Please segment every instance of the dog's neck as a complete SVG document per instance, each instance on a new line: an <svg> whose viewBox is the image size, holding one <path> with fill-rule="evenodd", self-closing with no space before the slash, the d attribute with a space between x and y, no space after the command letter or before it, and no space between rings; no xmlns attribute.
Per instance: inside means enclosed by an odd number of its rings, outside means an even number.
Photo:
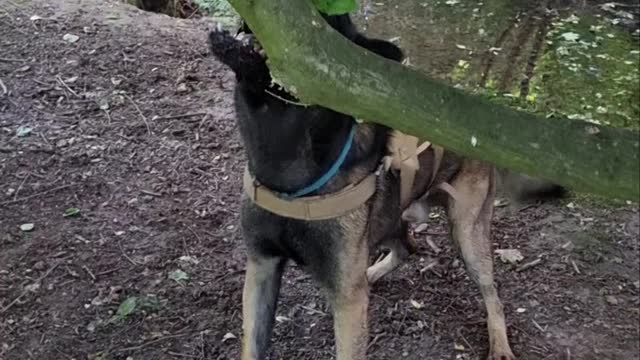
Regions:
<svg viewBox="0 0 640 360"><path fill-rule="evenodd" d="M236 90L236 98L238 123L245 147L250 172L262 184L277 192L289 193L294 192L310 184L323 175L337 159L347 140L349 131L355 123L352 117L317 106L306 107L293 105L271 96L256 98L260 103L251 103L255 97L253 93L245 90L241 82ZM374 169L386 150L386 128L375 125L358 125L353 145L339 174L335 179L317 192L319 194L334 191L362 178ZM280 114L271 118L270 114Z"/></svg>

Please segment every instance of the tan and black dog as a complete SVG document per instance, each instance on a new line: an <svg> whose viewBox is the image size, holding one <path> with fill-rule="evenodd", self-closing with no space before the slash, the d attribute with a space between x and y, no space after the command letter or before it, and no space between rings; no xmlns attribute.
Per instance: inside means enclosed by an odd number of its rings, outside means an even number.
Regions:
<svg viewBox="0 0 640 360"><path fill-rule="evenodd" d="M285 198L333 194L378 172L375 192L369 200L349 212L334 218L309 221L278 215L261 207L245 195L242 202L241 222L248 253L243 300L243 360L262 360L266 357L275 315L282 274L288 260L293 260L311 274L323 290L332 306L338 360L365 360L368 339L367 311L369 299L369 285L395 268L410 254L411 246L407 234L407 221L422 221L428 205L434 204L446 206L451 226L451 235L459 246L470 275L479 286L486 305L490 340L489 359L510 360L514 358L508 343L504 316L493 278L490 232L496 176L495 166L446 152L435 178L436 183L447 182L454 190L455 198L432 187L434 152L430 149L420 154L420 164L412 194L413 204L405 210L400 203L400 180L396 171L380 172L380 165L388 154L391 128L371 123L359 123L352 117L323 107L298 105L295 98L273 84L263 53L248 35L241 40L220 29L210 33L211 47L214 55L235 72L238 82L235 92L237 120L248 160L248 174L263 186ZM392 61L403 61L402 51L390 42L366 38L356 30L348 15L324 16L329 25L356 44ZM369 251L382 246L390 250L386 258L369 268ZM248 34L250 30L244 26L243 31Z"/></svg>

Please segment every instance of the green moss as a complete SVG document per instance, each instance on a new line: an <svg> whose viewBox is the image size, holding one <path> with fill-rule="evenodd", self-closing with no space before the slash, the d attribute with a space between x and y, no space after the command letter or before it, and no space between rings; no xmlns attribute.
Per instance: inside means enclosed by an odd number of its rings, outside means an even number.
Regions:
<svg viewBox="0 0 640 360"><path fill-rule="evenodd" d="M591 16L579 18L571 16L555 23L547 38L548 47L538 64L537 73L531 83L532 93L536 98L534 111L587 120L603 124L634 129L640 128L640 78L638 65L640 60L640 53L637 42L626 32L620 30L603 19Z"/></svg>
<svg viewBox="0 0 640 360"><path fill-rule="evenodd" d="M224 26L230 27L238 25L240 20L240 17L227 0L194 0L194 2L202 12L203 11L208 14L214 18Z"/></svg>

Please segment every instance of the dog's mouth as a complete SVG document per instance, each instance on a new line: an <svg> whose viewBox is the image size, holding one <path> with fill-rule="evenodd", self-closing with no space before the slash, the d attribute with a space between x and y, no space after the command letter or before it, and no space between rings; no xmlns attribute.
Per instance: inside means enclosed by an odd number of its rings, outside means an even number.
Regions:
<svg viewBox="0 0 640 360"><path fill-rule="evenodd" d="M250 46L253 50L253 51L257 53L264 58L266 58L266 53L257 39L254 34L245 32L241 28L236 35L235 38L246 46Z"/></svg>

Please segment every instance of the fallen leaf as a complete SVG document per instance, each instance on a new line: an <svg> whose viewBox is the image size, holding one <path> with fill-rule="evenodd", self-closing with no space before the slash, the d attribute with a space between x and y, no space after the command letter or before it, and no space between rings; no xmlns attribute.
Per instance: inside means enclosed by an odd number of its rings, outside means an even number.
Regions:
<svg viewBox="0 0 640 360"><path fill-rule="evenodd" d="M416 233L421 233L426 232L428 228L428 224L424 223L420 224L414 229L415 234Z"/></svg>
<svg viewBox="0 0 640 360"><path fill-rule="evenodd" d="M615 297L611 295L607 295L605 298L608 303L612 305L618 305L619 303L618 299Z"/></svg>
<svg viewBox="0 0 640 360"><path fill-rule="evenodd" d="M519 250L515 249L498 249L494 252L499 255L502 262L505 263L515 264L523 260L525 258L524 257Z"/></svg>
<svg viewBox="0 0 640 360"><path fill-rule="evenodd" d="M31 133L33 129L31 127L23 126L19 126L17 130L16 131L16 136L19 137L23 137L27 136Z"/></svg>
<svg viewBox="0 0 640 360"><path fill-rule="evenodd" d="M199 260L196 259L196 258L189 256L181 256L178 260L186 263L190 263L195 265L199 264Z"/></svg>
<svg viewBox="0 0 640 360"><path fill-rule="evenodd" d="M65 217L74 217L80 214L80 209L73 207L71 208L66 209L63 215Z"/></svg>
<svg viewBox="0 0 640 360"><path fill-rule="evenodd" d="M414 308L419 310L424 308L424 304L421 303L413 299L411 299L410 302L411 304Z"/></svg>
<svg viewBox="0 0 640 360"><path fill-rule="evenodd" d="M185 281L189 280L189 275L182 270L178 269L169 273L168 278L177 282L181 284L184 280Z"/></svg>
<svg viewBox="0 0 640 360"><path fill-rule="evenodd" d="M35 292L40 288L40 284L39 282L35 282L35 283L25 286L24 290L31 292Z"/></svg>
<svg viewBox="0 0 640 360"><path fill-rule="evenodd" d="M134 312L137 306L138 298L134 296L131 296L121 303L117 310L116 314L111 318L109 322L117 322L126 320L126 318Z"/></svg>
<svg viewBox="0 0 640 360"><path fill-rule="evenodd" d="M74 43L78 41L79 40L79 36L72 34L67 33L67 34L64 35L63 38L64 41L70 43Z"/></svg>
<svg viewBox="0 0 640 360"><path fill-rule="evenodd" d="M24 232L29 232L33 230L34 230L35 225L32 223L26 223L21 225L20 226L20 230Z"/></svg>
<svg viewBox="0 0 640 360"><path fill-rule="evenodd" d="M222 341L223 343L227 341L227 340L236 339L237 337L233 334L230 331L223 336Z"/></svg>
<svg viewBox="0 0 640 360"><path fill-rule="evenodd" d="M506 206L510 203L508 199L501 198L503 199L498 199L494 200L494 207L504 207Z"/></svg>
<svg viewBox="0 0 640 360"><path fill-rule="evenodd" d="M577 41L580 37L580 35L576 33L572 32L567 32L560 35L564 40L569 41Z"/></svg>

